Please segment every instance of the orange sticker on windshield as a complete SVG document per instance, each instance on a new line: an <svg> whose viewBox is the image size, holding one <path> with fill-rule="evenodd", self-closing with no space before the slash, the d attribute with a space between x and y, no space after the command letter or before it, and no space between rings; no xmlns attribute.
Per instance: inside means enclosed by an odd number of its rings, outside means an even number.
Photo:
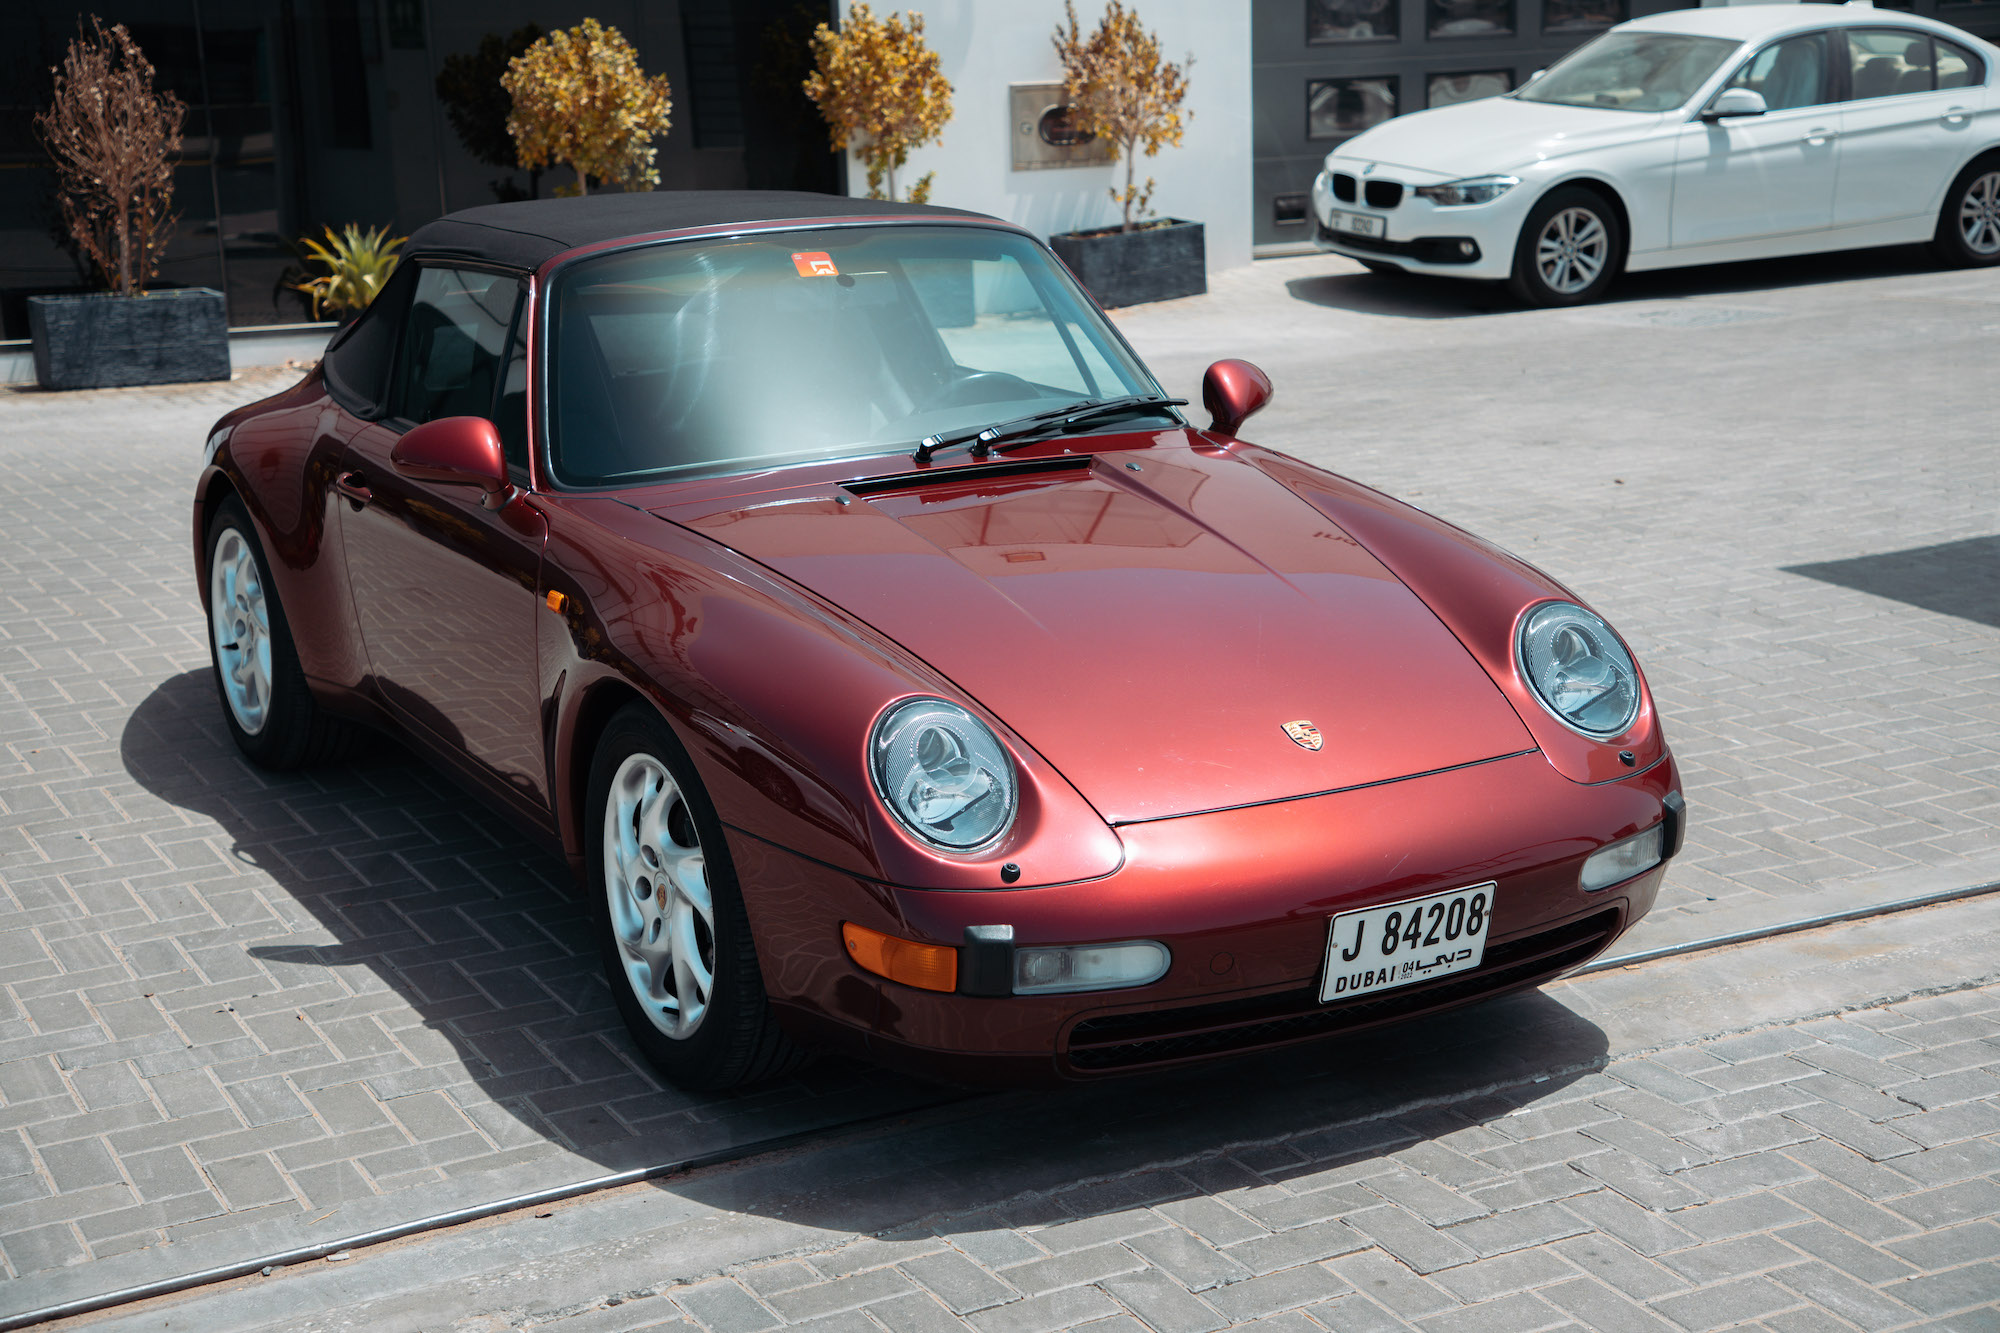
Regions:
<svg viewBox="0 0 2000 1333"><path fill-rule="evenodd" d="M800 276L839 276L838 268L827 252L795 252L791 257Z"/></svg>

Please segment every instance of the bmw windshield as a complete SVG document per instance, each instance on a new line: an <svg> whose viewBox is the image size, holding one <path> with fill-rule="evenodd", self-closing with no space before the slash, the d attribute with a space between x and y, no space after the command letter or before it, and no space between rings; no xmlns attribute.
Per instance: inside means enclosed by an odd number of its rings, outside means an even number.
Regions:
<svg viewBox="0 0 2000 1333"><path fill-rule="evenodd" d="M966 430L1063 405L1159 392L1156 384L1048 254L1026 236L984 227L895 225L774 232L723 241L656 244L578 262L559 273L552 293L548 422L554 474L569 485L607 485L912 447L922 438Z"/></svg>
<svg viewBox="0 0 2000 1333"><path fill-rule="evenodd" d="M1666 112L1684 106L1741 43L1734 40L1687 35L1638 31L1607 33L1570 54L1514 95L1522 101L1639 112Z"/></svg>

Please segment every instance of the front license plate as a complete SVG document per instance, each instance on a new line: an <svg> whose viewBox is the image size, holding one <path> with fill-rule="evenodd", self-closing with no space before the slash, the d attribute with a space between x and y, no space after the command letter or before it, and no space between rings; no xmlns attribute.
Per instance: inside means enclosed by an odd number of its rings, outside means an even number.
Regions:
<svg viewBox="0 0 2000 1333"><path fill-rule="evenodd" d="M1376 237L1383 235L1383 219L1373 216L1335 210L1331 212L1332 225L1335 230L1361 236Z"/></svg>
<svg viewBox="0 0 2000 1333"><path fill-rule="evenodd" d="M1479 967L1482 958L1497 885L1489 882L1408 901L1339 914L1332 919L1321 993L1323 1003L1435 979Z"/></svg>

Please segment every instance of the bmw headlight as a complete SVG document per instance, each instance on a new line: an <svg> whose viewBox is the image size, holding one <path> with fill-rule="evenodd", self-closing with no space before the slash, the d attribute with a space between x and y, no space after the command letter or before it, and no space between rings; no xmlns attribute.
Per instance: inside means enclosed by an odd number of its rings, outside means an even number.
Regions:
<svg viewBox="0 0 2000 1333"><path fill-rule="evenodd" d="M1524 619L1516 647L1520 669L1549 711L1577 731L1599 739L1624 731L1636 719L1639 703L1638 672L1632 658L1604 621L1577 605L1552 602L1538 607Z"/></svg>
<svg viewBox="0 0 2000 1333"><path fill-rule="evenodd" d="M1472 178L1436 185L1414 187L1415 194L1437 205L1449 207L1488 204L1521 182L1516 177L1494 175Z"/></svg>
<svg viewBox="0 0 2000 1333"><path fill-rule="evenodd" d="M969 852L998 840L1010 827L1017 808L1017 784L1011 757L992 731L963 708L940 698L907 699L886 712L874 726L869 743L871 776L882 799L900 822L923 841L952 852Z"/></svg>

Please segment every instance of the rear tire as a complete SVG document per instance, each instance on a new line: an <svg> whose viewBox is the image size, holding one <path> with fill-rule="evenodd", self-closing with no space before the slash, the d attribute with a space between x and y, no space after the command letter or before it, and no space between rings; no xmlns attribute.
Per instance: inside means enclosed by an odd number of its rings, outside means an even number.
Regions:
<svg viewBox="0 0 2000 1333"><path fill-rule="evenodd" d="M720 823L674 733L650 707L634 703L614 716L601 739L590 770L585 837L587 886L605 974L621 1016L638 1047L669 1081L687 1090L717 1091L778 1077L803 1063L806 1054L778 1028L768 1002L746 913Z"/></svg>
<svg viewBox="0 0 2000 1333"><path fill-rule="evenodd" d="M209 631L213 676L226 725L240 751L259 767L283 771L337 759L350 750L354 733L349 725L321 711L305 679L256 529L241 501L232 495L219 505L209 523L206 541Z"/></svg>
<svg viewBox="0 0 2000 1333"><path fill-rule="evenodd" d="M1550 191L1531 210L1519 233L1510 284L1516 295L1529 304L1542 307L1578 305L1599 299L1613 282L1623 263L1625 239L1617 213L1597 191L1571 185Z"/></svg>
<svg viewBox="0 0 2000 1333"><path fill-rule="evenodd" d="M1982 267L2000 264L2000 155L1990 154L1967 167L1947 190L1931 249L1944 263L1953 267Z"/></svg>

